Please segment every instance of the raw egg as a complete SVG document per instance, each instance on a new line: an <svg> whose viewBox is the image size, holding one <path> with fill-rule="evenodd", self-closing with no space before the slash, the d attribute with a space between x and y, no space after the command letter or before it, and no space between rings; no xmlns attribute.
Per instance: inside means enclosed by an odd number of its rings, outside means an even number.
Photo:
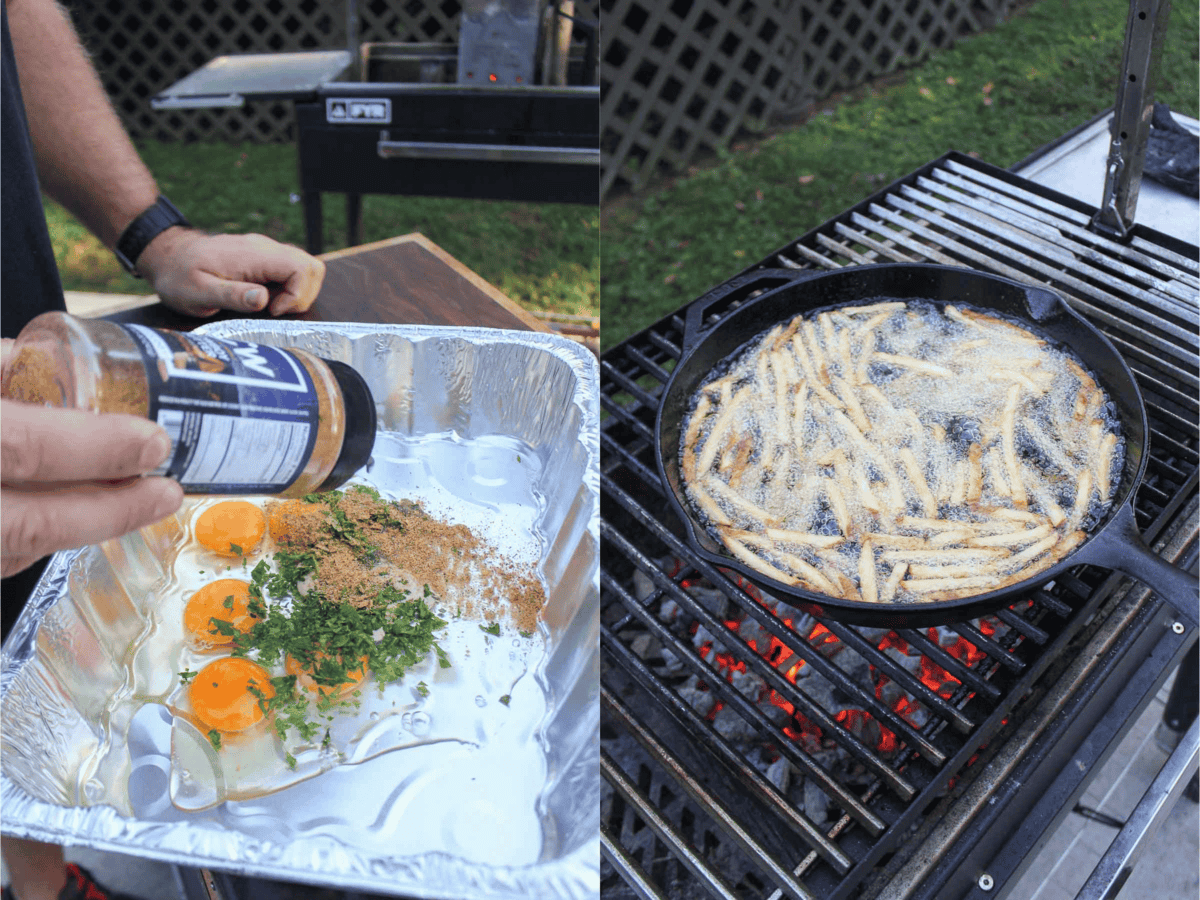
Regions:
<svg viewBox="0 0 1200 900"><path fill-rule="evenodd" d="M222 732L238 732L249 728L264 719L264 712L260 704L260 699L271 699L275 694L268 671L253 661L237 657L224 657L208 664L194 677L189 686L189 699L195 716L209 728ZM262 698L251 692L251 688L261 693Z"/></svg>
<svg viewBox="0 0 1200 900"><path fill-rule="evenodd" d="M322 505L304 502L300 500L293 499L270 504L268 521L270 534L273 540L279 544L305 543L304 536L318 530L323 522L327 511Z"/></svg>
<svg viewBox="0 0 1200 900"><path fill-rule="evenodd" d="M194 532L198 542L216 553L228 556L244 556L254 552L264 535L266 526L265 514L259 507L247 501L225 501L216 504L204 511L196 521Z"/></svg>
<svg viewBox="0 0 1200 900"><path fill-rule="evenodd" d="M227 622L240 632L248 632L257 619L249 613L249 583L238 579L220 579L209 584L194 593L187 602L184 611L184 627L192 643L201 647L223 646L232 643L233 636L224 634L212 623L212 619Z"/></svg>
<svg viewBox="0 0 1200 900"><path fill-rule="evenodd" d="M360 667L347 670L347 680L336 686L319 685L312 675L312 669L306 668L289 653L285 658L285 673L296 676L298 684L311 692L320 692L324 697L332 693L336 696L342 696L360 684L366 673L367 656L360 657ZM315 656L316 666L319 670L322 661L328 658L324 652L316 651ZM337 656L338 662L341 662L341 657Z"/></svg>

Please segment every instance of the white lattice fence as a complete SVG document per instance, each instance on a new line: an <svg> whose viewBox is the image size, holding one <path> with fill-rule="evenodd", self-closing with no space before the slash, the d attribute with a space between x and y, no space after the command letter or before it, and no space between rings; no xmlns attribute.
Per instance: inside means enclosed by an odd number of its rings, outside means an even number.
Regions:
<svg viewBox="0 0 1200 900"><path fill-rule="evenodd" d="M602 196L617 182L636 187L655 171L678 171L702 152L725 146L741 128L756 129L772 117L792 117L816 100L923 58L931 49L947 46L959 37L989 27L1012 7L1013 0L796 0L601 0L602 33L601 74L601 112Z"/></svg>
<svg viewBox="0 0 1200 900"><path fill-rule="evenodd" d="M69 0L65 3L128 130L134 137L167 140L291 141L294 137L294 112L289 102L253 103L236 110L153 111L148 98L214 58L224 54L280 52L313 49L342 49L348 45L345 0ZM461 3L457 0L358 0L359 41L457 42ZM576 2L576 15L596 18L599 0Z"/></svg>

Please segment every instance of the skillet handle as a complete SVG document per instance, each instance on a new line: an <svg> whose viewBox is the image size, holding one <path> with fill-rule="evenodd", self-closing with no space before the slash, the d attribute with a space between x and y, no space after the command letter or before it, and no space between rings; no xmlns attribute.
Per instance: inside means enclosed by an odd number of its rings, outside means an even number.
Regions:
<svg viewBox="0 0 1200 900"><path fill-rule="evenodd" d="M709 329L705 325L705 320L712 308L736 293L747 295L755 291L765 291L805 281L818 275L825 274L826 270L757 269L751 272L743 273L716 287L692 302L686 309L682 351L684 355L703 338Z"/></svg>
<svg viewBox="0 0 1200 900"><path fill-rule="evenodd" d="M1126 504L1118 511L1101 541L1094 542L1097 546L1081 548L1093 552L1080 554L1081 559L1101 567L1116 570L1141 582L1169 604L1191 628L1200 624L1200 581L1197 576L1171 564L1148 547L1138 529L1131 505Z"/></svg>

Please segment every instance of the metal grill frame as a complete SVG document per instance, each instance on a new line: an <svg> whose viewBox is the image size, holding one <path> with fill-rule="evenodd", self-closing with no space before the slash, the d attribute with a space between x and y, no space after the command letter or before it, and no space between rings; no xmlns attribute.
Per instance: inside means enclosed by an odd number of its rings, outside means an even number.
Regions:
<svg viewBox="0 0 1200 900"><path fill-rule="evenodd" d="M989 758L1013 750L1013 735L1083 648L1102 648L1109 657L1100 674L1088 668L1071 685L1079 690L1058 703L1103 710L1124 686L1120 709L1143 708L1195 636L1162 627L1170 613L1145 591L1100 570L1082 568L1036 596L1033 616L1005 611L999 618L1024 639L1013 654L967 625L958 630L988 655L973 672L949 669L964 685L948 704L936 705L925 735L896 731L911 749L903 772L875 771L876 781L821 840L793 813L788 827L812 850L800 861L772 856L780 841L739 819L726 834L782 892L800 897L921 896L956 896L970 889L970 865L994 852L1006 830L953 800L968 795L984 765L966 769L969 759L987 745ZM1151 541L1169 525L1182 545L1167 550L1184 563L1194 553L1197 480L1196 422L1198 383L1194 247L1138 226L1125 246L1086 231L1093 210L1074 200L953 151L917 170L737 275L752 280L756 269L822 267L899 259L966 265L1054 287L1116 342L1138 376L1152 411L1152 473L1137 500L1139 526ZM625 611L602 629L606 684L603 709L611 730L632 732L712 823L727 822L728 782L747 788L764 810L787 802L747 774L720 741L622 642L618 633L634 618L663 641L648 607L667 595L727 645L738 647L738 638L678 586L682 579L699 573L722 589L730 602L800 656L808 643L713 568L686 556L684 544L654 510L657 475L652 459L655 398L679 353L683 322L676 313L602 355L602 521L604 609ZM604 780L625 807L621 828L639 815L686 870L717 896L752 896L749 888L725 884L698 848L657 810L653 799L604 756ZM644 897L664 896L607 820L601 823L604 861ZM932 830L926 808L958 815L950 846L937 851L944 865L922 859L923 841L909 829ZM1069 746L1061 727L1027 741L1009 768L1057 761L1053 748ZM1143 282L1135 297L1162 319L1154 323L1104 286L1115 274ZM950 231L967 210L987 220L992 235L941 241L938 228ZM631 562L653 581L655 590L643 607L625 587L630 574L613 571ZM752 720L761 719L706 661L688 663L708 667L707 683ZM683 738L652 734L640 721L646 707L675 721ZM648 540L679 554L687 564L671 577L657 569ZM984 196L955 198L956 180L983 181ZM769 685L804 712L804 699L759 671ZM1184 267L1183 284L1156 284L1153 275ZM1030 221L1013 208L1032 201L1049 217ZM687 765L692 741L714 754ZM842 639L855 642L855 629L825 622ZM1012 813L1039 799L1027 791L1021 804L1001 804ZM1074 733L1095 719L1080 713ZM690 825L703 846L706 826ZM890 678L894 673L859 646ZM739 647L753 669L755 654Z"/></svg>

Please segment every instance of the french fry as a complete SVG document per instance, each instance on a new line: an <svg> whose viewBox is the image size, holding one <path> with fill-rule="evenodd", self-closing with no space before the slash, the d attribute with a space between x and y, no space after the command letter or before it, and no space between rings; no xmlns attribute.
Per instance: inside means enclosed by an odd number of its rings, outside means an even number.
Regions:
<svg viewBox="0 0 1200 900"><path fill-rule="evenodd" d="M841 569L831 564L823 572L827 580L837 583L837 593L830 595L860 602L862 598L856 585Z"/></svg>
<svg viewBox="0 0 1200 900"><path fill-rule="evenodd" d="M1068 517L1068 522L1076 528L1086 515L1090 506L1092 491L1092 473L1090 469L1083 469L1077 482L1076 493L1072 509Z"/></svg>
<svg viewBox="0 0 1200 900"><path fill-rule="evenodd" d="M864 538L870 538L874 544L895 549L916 550L932 549L930 541L923 537L880 532L872 532L864 535Z"/></svg>
<svg viewBox="0 0 1200 900"><path fill-rule="evenodd" d="M1023 373L1007 369L998 369L988 372L987 379L991 381L1014 381L1026 388L1029 393L1038 397L1045 393L1045 388Z"/></svg>
<svg viewBox="0 0 1200 900"><path fill-rule="evenodd" d="M952 485L949 501L951 506L961 506L966 500L968 485L968 471L969 467L967 461L959 459L955 461Z"/></svg>
<svg viewBox="0 0 1200 900"><path fill-rule="evenodd" d="M760 507L747 500L717 477L710 477L701 481L712 494L725 501L742 512L750 518L763 525L767 524L778 525L779 521L778 517L771 515Z"/></svg>
<svg viewBox="0 0 1200 900"><path fill-rule="evenodd" d="M820 344L815 324L811 320L805 322L801 327L800 332L803 336L807 348L810 354L817 380L828 385L829 379L828 365Z"/></svg>
<svg viewBox="0 0 1200 900"><path fill-rule="evenodd" d="M799 582L798 578L783 571L764 560L757 554L750 550L741 542L732 537L722 534L722 540L725 545L737 559L756 571L786 585L793 586Z"/></svg>
<svg viewBox="0 0 1200 900"><path fill-rule="evenodd" d="M1033 543L1045 537L1051 533L1052 527L1048 522L1038 527L993 535L970 538L967 542L970 547L1006 547L1011 548Z"/></svg>
<svg viewBox="0 0 1200 900"><path fill-rule="evenodd" d="M702 476L710 470L720 448L720 441L726 431L742 405L748 397L750 388L745 386L726 404L720 409L706 438L697 466L697 474Z"/></svg>
<svg viewBox="0 0 1200 900"><path fill-rule="evenodd" d="M996 570L1005 570L1011 573L1020 570L1031 562L1054 548L1060 543L1062 536L1056 531L1024 549L1009 556L996 566ZM1060 558L1064 554L1060 548L1056 558Z"/></svg>
<svg viewBox="0 0 1200 900"><path fill-rule="evenodd" d="M979 443L973 443L968 447L966 502L970 504L979 501L982 495L982 467L981 463L982 451Z"/></svg>
<svg viewBox="0 0 1200 900"><path fill-rule="evenodd" d="M1007 339L1035 345L1039 347L1045 346L1045 342L1016 325L992 316L972 310L966 309L959 311L964 320L984 329L1001 334Z"/></svg>
<svg viewBox="0 0 1200 900"><path fill-rule="evenodd" d="M793 445L798 454L804 446L804 440L808 395L808 379L801 379L797 387L794 397L794 406L791 420L793 436Z"/></svg>
<svg viewBox="0 0 1200 900"><path fill-rule="evenodd" d="M725 533L744 544L749 544L761 547L771 553L779 563L792 570L789 574L793 574L808 585L820 592L835 595L839 594L839 589L814 566L798 556L778 550L771 541L753 532L741 531L734 531L727 529Z"/></svg>
<svg viewBox="0 0 1200 900"><path fill-rule="evenodd" d="M828 312L822 312L817 317L822 332L824 348L829 351L836 350L837 338L832 318Z"/></svg>
<svg viewBox="0 0 1200 900"><path fill-rule="evenodd" d="M869 431L872 426L857 398L854 388L843 378L836 376L832 379L833 386L844 404L848 415L861 432Z"/></svg>
<svg viewBox="0 0 1200 900"><path fill-rule="evenodd" d="M1016 456L1015 445L1015 416L1020 394L1020 385L1013 385L1009 389L1002 413L1001 428L1003 454L1009 478L1012 500L1018 506L1026 506L1028 501L1021 476L1021 468Z"/></svg>
<svg viewBox="0 0 1200 900"><path fill-rule="evenodd" d="M898 549L881 551L880 558L885 562L897 562L942 564L961 563L974 560L1003 558L1009 554L1004 549L998 548L943 548L926 550L920 549Z"/></svg>
<svg viewBox="0 0 1200 900"><path fill-rule="evenodd" d="M1010 508L1003 506L989 506L980 508L980 512L995 519L1002 519L1038 525L1044 521L1043 517L1027 510Z"/></svg>
<svg viewBox="0 0 1200 900"><path fill-rule="evenodd" d="M916 358L877 351L874 352L873 358L897 367L905 368L923 374L941 377L952 377L955 373L950 369L940 365L926 362Z"/></svg>
<svg viewBox="0 0 1200 900"><path fill-rule="evenodd" d="M889 301L880 303L858 306L850 306L842 308L844 313L850 316L872 315L882 313L888 316L895 312L905 308L906 304L899 301Z"/></svg>
<svg viewBox="0 0 1200 900"><path fill-rule="evenodd" d="M879 599L883 602L890 601L895 598L898 588L908 569L908 563L897 563L892 569L881 590Z"/></svg>
<svg viewBox="0 0 1200 900"><path fill-rule="evenodd" d="M949 519L909 516L903 516L897 521L902 528L938 531L946 531L969 530L975 533L991 533L996 531L1011 530L1010 525L985 521L964 521L956 519Z"/></svg>
<svg viewBox="0 0 1200 900"><path fill-rule="evenodd" d="M929 544L931 548L937 548L961 544L972 538L977 536L978 532L971 530L962 529L956 530L946 531L933 535L929 539Z"/></svg>
<svg viewBox="0 0 1200 900"><path fill-rule="evenodd" d="M1005 465L999 453L995 447L990 447L985 456L985 467L988 479L997 495L1003 497L1012 496L1004 473Z"/></svg>
<svg viewBox="0 0 1200 900"><path fill-rule="evenodd" d="M1110 432L1102 440L1096 458L1096 479L1100 502L1104 503L1108 501L1111 488L1111 472L1116 442L1116 433Z"/></svg>
<svg viewBox="0 0 1200 900"><path fill-rule="evenodd" d="M844 377L852 383L856 383L856 372L854 368L854 358L851 351L850 328L839 328L836 335L837 347L837 353Z"/></svg>
<svg viewBox="0 0 1200 900"><path fill-rule="evenodd" d="M813 361L805 348L801 333L797 333L792 339L792 346L800 362L810 389L813 393L835 409L843 408L842 402L826 388L821 377L819 377Z"/></svg>
<svg viewBox="0 0 1200 900"><path fill-rule="evenodd" d="M840 544L844 541L844 537L840 535L820 535L809 532L791 530L780 528L767 528L764 535L771 540L782 543L800 545L823 549L831 548Z"/></svg>
<svg viewBox="0 0 1200 900"><path fill-rule="evenodd" d="M900 450L899 456L906 473L915 490L925 515L932 518L937 516L937 502L927 484L921 466L910 448L906 446Z"/></svg>
<svg viewBox="0 0 1200 900"><path fill-rule="evenodd" d="M861 549L858 568L860 593L863 600L870 603L878 603L879 595L876 580L876 566L873 547L869 539L863 541Z"/></svg>
<svg viewBox="0 0 1200 900"><path fill-rule="evenodd" d="M747 470L750 457L753 452L753 438L749 435L744 435L736 445L728 484L735 489L739 487Z"/></svg>
<svg viewBox="0 0 1200 900"><path fill-rule="evenodd" d="M832 479L825 479L822 486L835 520L843 534L849 535L852 530L852 521L846 503L845 498L837 482Z"/></svg>
<svg viewBox="0 0 1200 900"><path fill-rule="evenodd" d="M857 363L855 367L855 382L860 385L869 384L868 370L877 340L875 332L871 330L864 335Z"/></svg>
<svg viewBox="0 0 1200 900"><path fill-rule="evenodd" d="M909 565L908 572L909 578L918 580L933 579L959 579L979 574L979 565L975 563L936 565L915 563Z"/></svg>
<svg viewBox="0 0 1200 900"><path fill-rule="evenodd" d="M732 521L711 495L693 481L689 486L691 496L712 522L718 525L731 525Z"/></svg>

